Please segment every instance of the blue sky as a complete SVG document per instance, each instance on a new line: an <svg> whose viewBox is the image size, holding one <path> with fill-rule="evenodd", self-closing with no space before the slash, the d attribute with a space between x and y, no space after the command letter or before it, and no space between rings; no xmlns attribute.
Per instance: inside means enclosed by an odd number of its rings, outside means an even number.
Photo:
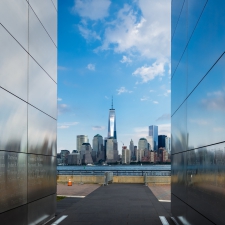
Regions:
<svg viewBox="0 0 225 225"><path fill-rule="evenodd" d="M91 144L94 135L98 133L105 137L107 136L108 111L111 105L111 95L114 99L114 107L116 111L119 152L123 143L128 146L130 139L134 139L134 144L138 145L138 138L148 136L148 125L159 125L159 133L170 135L170 28L170 0L112 0L58 0L58 7L58 139L57 143L58 153L61 149L76 150L76 135L86 134Z"/></svg>

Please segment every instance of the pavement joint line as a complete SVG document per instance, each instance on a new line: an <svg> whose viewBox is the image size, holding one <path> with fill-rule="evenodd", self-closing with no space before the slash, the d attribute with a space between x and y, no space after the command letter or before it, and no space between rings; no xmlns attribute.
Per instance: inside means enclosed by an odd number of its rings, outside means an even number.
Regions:
<svg viewBox="0 0 225 225"><path fill-rule="evenodd" d="M68 215L64 215L62 216L57 220L50 225L57 225L65 219Z"/></svg>
<svg viewBox="0 0 225 225"><path fill-rule="evenodd" d="M80 198L85 198L87 196L80 196L66 195L56 195L62 197L67 197Z"/></svg>
<svg viewBox="0 0 225 225"><path fill-rule="evenodd" d="M171 200L157 200L160 202L171 202Z"/></svg>
<svg viewBox="0 0 225 225"><path fill-rule="evenodd" d="M163 216L159 216L160 219L163 225L169 225L169 224L165 217Z"/></svg>

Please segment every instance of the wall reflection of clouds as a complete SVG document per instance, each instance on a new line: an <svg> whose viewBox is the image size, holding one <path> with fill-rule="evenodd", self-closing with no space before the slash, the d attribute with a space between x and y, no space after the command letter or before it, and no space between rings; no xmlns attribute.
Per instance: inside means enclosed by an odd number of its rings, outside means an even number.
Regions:
<svg viewBox="0 0 225 225"><path fill-rule="evenodd" d="M0 218L1 224L16 224L18 225L44 223L55 216L56 170L56 151L57 85L57 0L24 1L9 0L0 0L0 7L0 115L0 190L1 194L0 207Z"/></svg>
<svg viewBox="0 0 225 225"><path fill-rule="evenodd" d="M224 26L225 16L224 12L225 2L221 0L216 1L208 0L195 1L191 0L182 1L172 0L172 98L172 128L171 126L172 137L172 212L175 217L182 225L184 220L190 224L223 224L223 216L225 205L225 139L224 135L225 127L225 121L224 117L225 107L225 58L224 54L225 50L225 31Z"/></svg>

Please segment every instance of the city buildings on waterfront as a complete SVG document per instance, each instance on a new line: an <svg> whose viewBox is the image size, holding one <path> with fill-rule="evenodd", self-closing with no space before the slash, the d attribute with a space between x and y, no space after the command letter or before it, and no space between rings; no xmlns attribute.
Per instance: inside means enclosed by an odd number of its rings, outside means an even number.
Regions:
<svg viewBox="0 0 225 225"><path fill-rule="evenodd" d="M204 224L211 225L215 224L220 225L224 225L225 191L225 158L224 113L225 105L224 101L225 97L224 91L225 49L225 31L224 26L225 16L224 12L225 6L225 1L221 0L215 1L209 1L172 1L172 54L171 59L172 63L171 72L172 99L171 112L172 161L171 170L171 206L172 214L179 224Z"/></svg>
<svg viewBox="0 0 225 225"><path fill-rule="evenodd" d="M166 137L168 136L164 135L158 135L158 148L165 148L166 146Z"/></svg>
<svg viewBox="0 0 225 225"><path fill-rule="evenodd" d="M1 113L0 120L0 188L1 192L0 207L0 224L14 224L18 225L35 224L43 224L51 219L55 217L56 201L56 166L57 156L56 145L57 123L57 2L49 0L43 1L10 1L2 0L0 4L0 104Z"/></svg>
<svg viewBox="0 0 225 225"><path fill-rule="evenodd" d="M148 149L148 143L146 138L140 138L138 144L138 150L143 150Z"/></svg>
<svg viewBox="0 0 225 225"><path fill-rule="evenodd" d="M132 139L131 139L130 143L129 148L131 152L130 151L131 159L131 160L135 160L134 146L134 143Z"/></svg>

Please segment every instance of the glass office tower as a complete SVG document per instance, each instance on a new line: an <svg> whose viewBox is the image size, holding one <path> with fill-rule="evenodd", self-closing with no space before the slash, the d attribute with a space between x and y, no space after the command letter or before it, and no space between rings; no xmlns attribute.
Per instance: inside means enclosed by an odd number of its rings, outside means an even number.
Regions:
<svg viewBox="0 0 225 225"><path fill-rule="evenodd" d="M113 109L113 104L112 102L112 106L110 110L109 111L108 127L108 138L114 137L112 138L117 139L116 128L116 118L115 109Z"/></svg>
<svg viewBox="0 0 225 225"><path fill-rule="evenodd" d="M152 137L154 144L154 146L151 146L154 151L158 150L158 126L154 125L150 125L152 126L149 126L149 136Z"/></svg>
<svg viewBox="0 0 225 225"><path fill-rule="evenodd" d="M172 214L180 224L215 224L220 225L224 224L225 194L225 138L224 134L225 120L224 114L225 110L225 16L224 10L225 8L225 0L172 0L172 68L171 72L172 86L172 169Z"/></svg>
<svg viewBox="0 0 225 225"><path fill-rule="evenodd" d="M42 224L55 216L56 196L56 148L57 106L57 4L56 0L1 0L0 3L0 193L0 223L9 225Z"/></svg>

